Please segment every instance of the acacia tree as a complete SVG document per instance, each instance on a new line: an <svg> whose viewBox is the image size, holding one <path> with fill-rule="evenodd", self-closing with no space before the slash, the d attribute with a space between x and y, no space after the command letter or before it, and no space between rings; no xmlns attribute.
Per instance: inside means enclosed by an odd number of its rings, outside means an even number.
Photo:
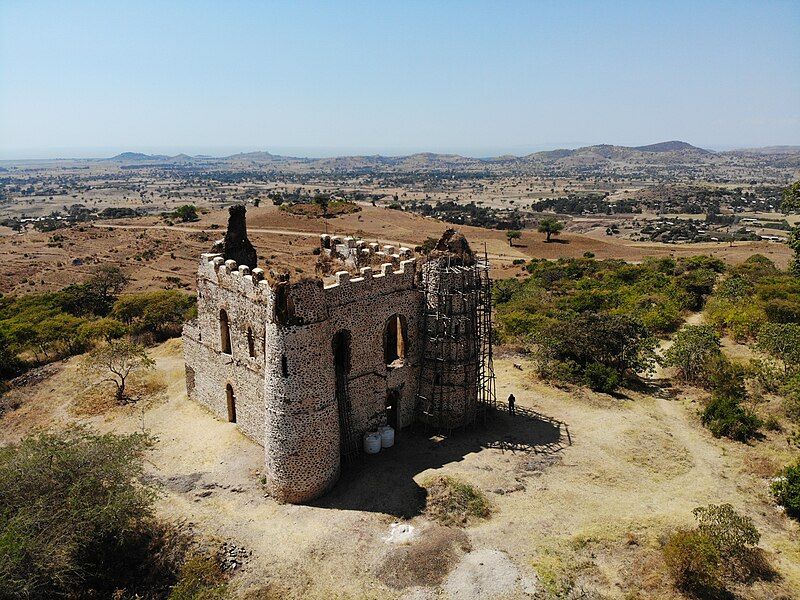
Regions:
<svg viewBox="0 0 800 600"><path fill-rule="evenodd" d="M550 243L552 235L557 235L564 229L564 224L553 217L546 217L539 222L538 228L538 232L546 234L546 242Z"/></svg>
<svg viewBox="0 0 800 600"><path fill-rule="evenodd" d="M111 381L116 387L116 400L121 404L126 403L125 388L128 377L134 372L152 369L156 364L147 354L144 346L125 339L119 339L99 347L90 352L84 361L83 368L87 373L95 374L100 373L105 376L103 381Z"/></svg>
<svg viewBox="0 0 800 600"><path fill-rule="evenodd" d="M515 239L519 239L521 236L521 232L518 230L510 230L506 232L506 236L508 240L509 244L509 245L513 247L513 243Z"/></svg>

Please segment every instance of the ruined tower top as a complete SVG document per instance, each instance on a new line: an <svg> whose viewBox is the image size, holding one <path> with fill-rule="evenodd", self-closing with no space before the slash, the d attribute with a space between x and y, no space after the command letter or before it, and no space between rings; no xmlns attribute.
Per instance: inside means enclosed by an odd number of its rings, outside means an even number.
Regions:
<svg viewBox="0 0 800 600"><path fill-rule="evenodd" d="M225 260L233 260L240 265L246 265L252 269L257 266L257 252L247 237L245 212L246 214L246 209L244 205L234 205L229 208L229 219L226 234L224 240L222 252Z"/></svg>
<svg viewBox="0 0 800 600"><path fill-rule="evenodd" d="M453 229L447 229L442 236L431 253L431 258L447 258L452 264L456 265L471 266L475 264L475 257L465 237L459 232Z"/></svg>

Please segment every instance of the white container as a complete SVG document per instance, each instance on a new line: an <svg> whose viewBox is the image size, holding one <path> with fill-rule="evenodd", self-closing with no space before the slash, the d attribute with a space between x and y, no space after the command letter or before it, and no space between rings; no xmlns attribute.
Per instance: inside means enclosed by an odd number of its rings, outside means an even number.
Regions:
<svg viewBox="0 0 800 600"><path fill-rule="evenodd" d="M390 426L383 426L378 429L381 436L381 448L387 448L392 447L394 444L395 430Z"/></svg>
<svg viewBox="0 0 800 600"><path fill-rule="evenodd" d="M377 432L369 432L365 434L364 439L364 449L365 453L370 454L377 454L381 449L381 433Z"/></svg>

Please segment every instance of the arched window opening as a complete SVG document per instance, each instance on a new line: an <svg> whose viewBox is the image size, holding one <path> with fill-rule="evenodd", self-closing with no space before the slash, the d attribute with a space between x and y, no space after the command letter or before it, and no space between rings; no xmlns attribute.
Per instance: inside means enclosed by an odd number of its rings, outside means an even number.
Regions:
<svg viewBox="0 0 800 600"><path fill-rule="evenodd" d="M404 361L406 353L407 338L406 327L406 320L404 316L395 314L387 320L384 332L384 356L386 364L398 366Z"/></svg>
<svg viewBox="0 0 800 600"><path fill-rule="evenodd" d="M255 343L252 328L248 327L247 332L248 349L249 355L252 359L256 356L255 349Z"/></svg>
<svg viewBox="0 0 800 600"><path fill-rule="evenodd" d="M281 372L283 377L289 377L288 362L286 355L282 355L281 358Z"/></svg>
<svg viewBox="0 0 800 600"><path fill-rule="evenodd" d="M231 339L229 321L227 313L223 308L220 312L220 325L221 347L222 353L231 354Z"/></svg>
<svg viewBox="0 0 800 600"><path fill-rule="evenodd" d="M227 412L228 412L228 421L232 423L236 423L236 414L235 397L232 386L228 383L226 386Z"/></svg>

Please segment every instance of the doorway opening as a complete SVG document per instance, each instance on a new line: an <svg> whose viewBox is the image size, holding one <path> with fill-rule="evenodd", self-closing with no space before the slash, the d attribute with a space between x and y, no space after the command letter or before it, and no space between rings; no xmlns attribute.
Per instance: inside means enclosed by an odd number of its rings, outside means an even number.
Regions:
<svg viewBox="0 0 800 600"><path fill-rule="evenodd" d="M400 393L398 389L389 389L387 393L385 404L386 424L396 430L398 430Z"/></svg>
<svg viewBox="0 0 800 600"><path fill-rule="evenodd" d="M350 405L348 395L348 386L347 382L351 363L351 335L349 331L343 330L335 334L332 341L332 345L335 373L335 395L337 404L340 433L340 455L343 462L354 458L358 451L358 444L354 442L350 422Z"/></svg>

